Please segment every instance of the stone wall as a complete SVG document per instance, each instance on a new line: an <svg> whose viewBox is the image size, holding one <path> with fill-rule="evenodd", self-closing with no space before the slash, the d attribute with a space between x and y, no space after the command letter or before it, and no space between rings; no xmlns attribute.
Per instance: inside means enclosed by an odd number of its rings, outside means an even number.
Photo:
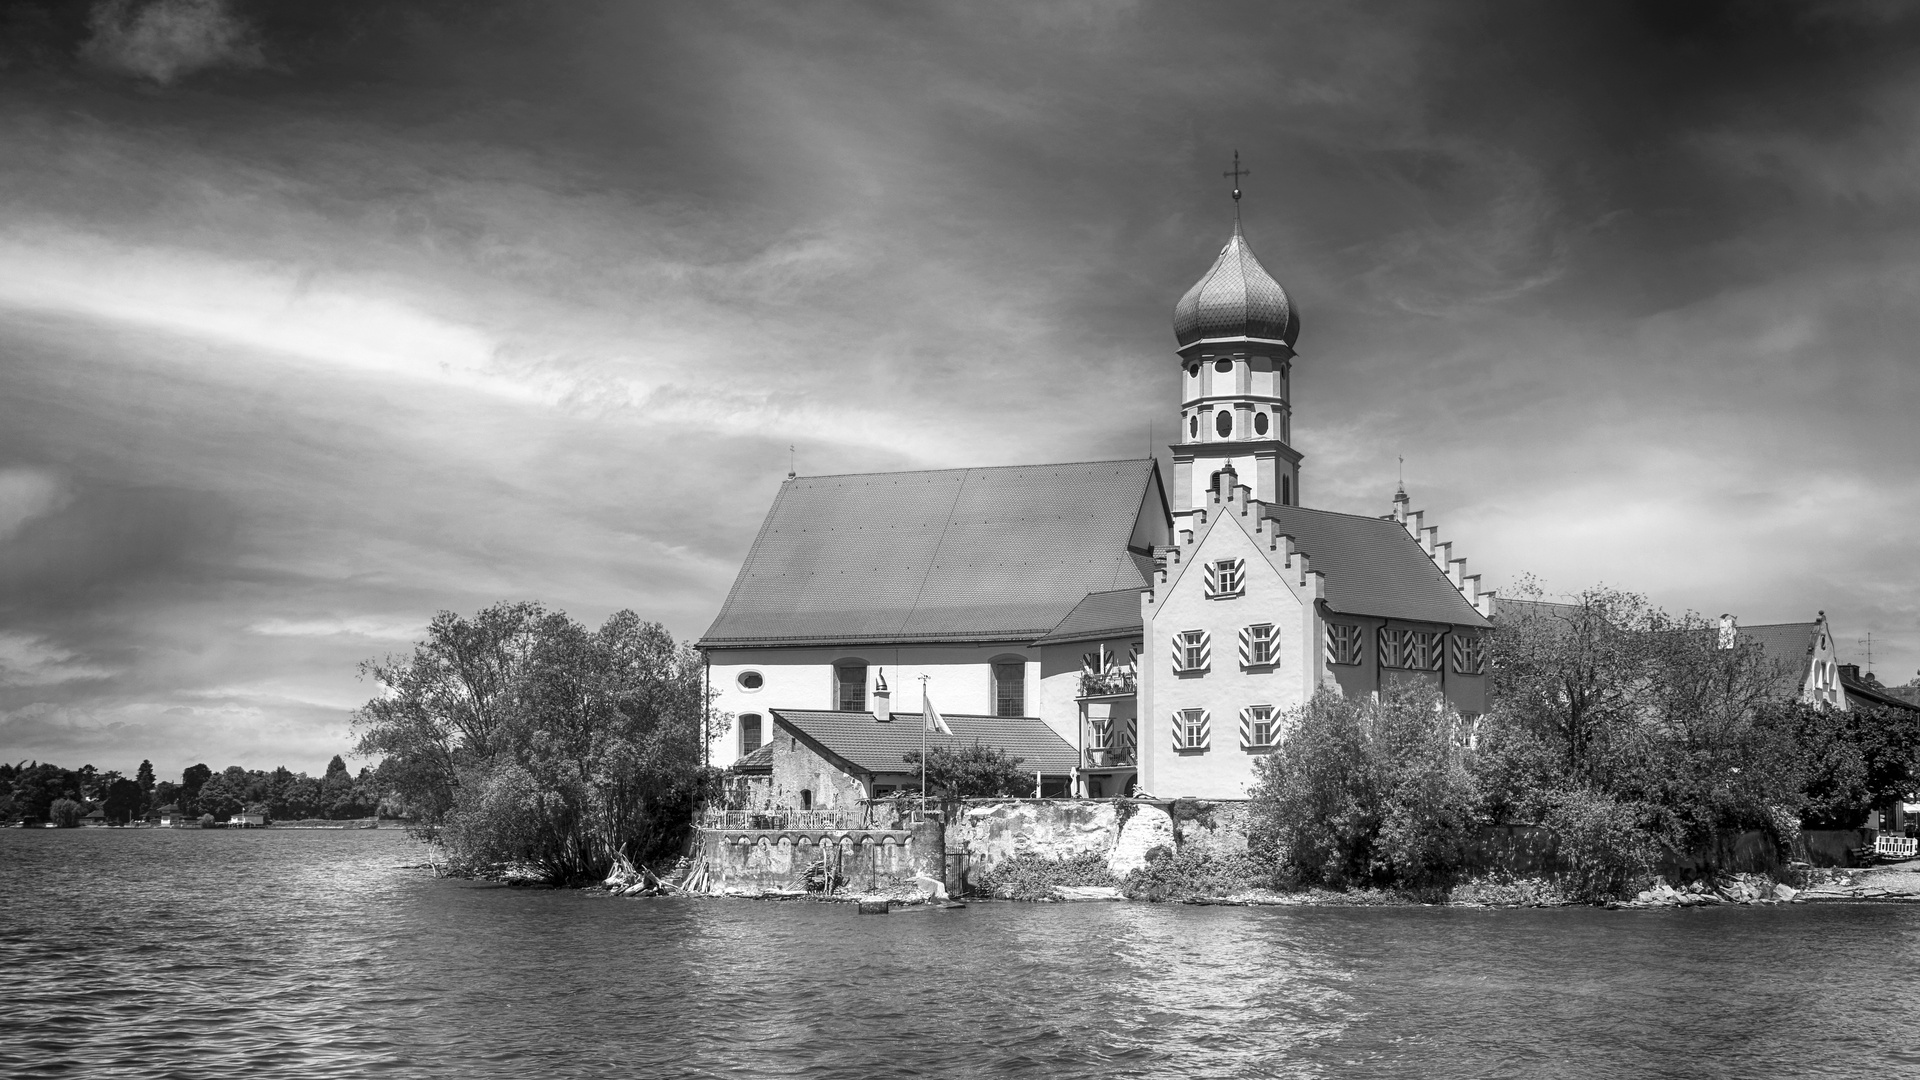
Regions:
<svg viewBox="0 0 1920 1080"><path fill-rule="evenodd" d="M826 830L704 830L701 835L710 892L732 895L798 894L806 890L805 874L826 855L847 880L844 890L852 894L885 892L910 886L917 873L940 878L945 865L943 827L937 820L902 829Z"/></svg>

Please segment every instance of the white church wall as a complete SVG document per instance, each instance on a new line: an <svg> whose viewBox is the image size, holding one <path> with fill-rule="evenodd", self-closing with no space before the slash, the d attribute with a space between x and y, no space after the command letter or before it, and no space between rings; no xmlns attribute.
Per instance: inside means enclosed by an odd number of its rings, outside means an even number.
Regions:
<svg viewBox="0 0 1920 1080"><path fill-rule="evenodd" d="M836 708L834 670L842 661L857 660L867 663L866 706L871 710L877 675L884 673L894 712L920 712L922 673L930 677L927 687L936 706L942 713L992 715L994 706L991 663L1016 657L1025 665L1026 715L1053 698L1054 690L1044 688L1039 651L1024 643L992 643L976 645L845 646L742 649L713 649L708 652L710 686L718 692L713 707L717 716L726 716L725 731L716 734L712 760L723 767L741 756L740 714L761 715L763 741L771 731L770 709L825 710ZM1074 725L1071 699L1062 717L1040 714L1040 718L1069 739ZM740 676L748 671L759 674L762 686L753 691L741 685Z"/></svg>

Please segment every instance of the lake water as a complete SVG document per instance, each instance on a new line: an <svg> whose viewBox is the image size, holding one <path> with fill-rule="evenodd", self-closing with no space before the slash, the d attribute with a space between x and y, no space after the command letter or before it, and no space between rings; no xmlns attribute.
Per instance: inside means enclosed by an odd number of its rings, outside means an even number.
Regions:
<svg viewBox="0 0 1920 1080"><path fill-rule="evenodd" d="M0 830L0 1076L188 1077L477 1076L1620 1077L1918 1076L1920 907L1850 905L1672 911L1224 908L1128 904L978 904L960 911L858 916L849 905L712 900L639 900L438 880L418 869L422 850L398 832L86 830Z"/></svg>

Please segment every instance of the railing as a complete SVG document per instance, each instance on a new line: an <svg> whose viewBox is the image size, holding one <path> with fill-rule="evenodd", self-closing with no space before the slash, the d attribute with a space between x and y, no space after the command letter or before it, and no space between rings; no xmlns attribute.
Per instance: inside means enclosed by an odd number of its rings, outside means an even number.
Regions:
<svg viewBox="0 0 1920 1080"><path fill-rule="evenodd" d="M700 821L700 828L715 830L771 831L809 831L858 829L868 827L868 814L864 808L796 810L775 809L755 811L711 810L704 812Z"/></svg>
<svg viewBox="0 0 1920 1080"><path fill-rule="evenodd" d="M1080 676L1079 697L1088 697L1137 694L1137 674L1130 670L1114 670L1101 673L1082 672Z"/></svg>
<svg viewBox="0 0 1920 1080"><path fill-rule="evenodd" d="M1084 767L1096 769L1101 768L1130 767L1136 764L1135 749L1129 745L1115 747L1090 747L1085 752Z"/></svg>
<svg viewBox="0 0 1920 1080"><path fill-rule="evenodd" d="M1920 851L1920 840L1906 837L1881 835L1875 838L1874 853L1877 857L1902 859L1914 858Z"/></svg>

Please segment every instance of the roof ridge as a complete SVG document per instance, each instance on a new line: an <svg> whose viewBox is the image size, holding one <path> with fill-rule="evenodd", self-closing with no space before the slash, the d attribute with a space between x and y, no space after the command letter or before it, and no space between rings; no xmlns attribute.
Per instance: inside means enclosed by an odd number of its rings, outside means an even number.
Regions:
<svg viewBox="0 0 1920 1080"><path fill-rule="evenodd" d="M867 476L901 476L942 473L957 473L1066 467L1080 465L1132 465L1147 466L1154 462L1154 458L1125 458L1031 464L1020 464L993 466L964 466L943 468L836 474L802 475L794 479L801 480L838 479Z"/></svg>

